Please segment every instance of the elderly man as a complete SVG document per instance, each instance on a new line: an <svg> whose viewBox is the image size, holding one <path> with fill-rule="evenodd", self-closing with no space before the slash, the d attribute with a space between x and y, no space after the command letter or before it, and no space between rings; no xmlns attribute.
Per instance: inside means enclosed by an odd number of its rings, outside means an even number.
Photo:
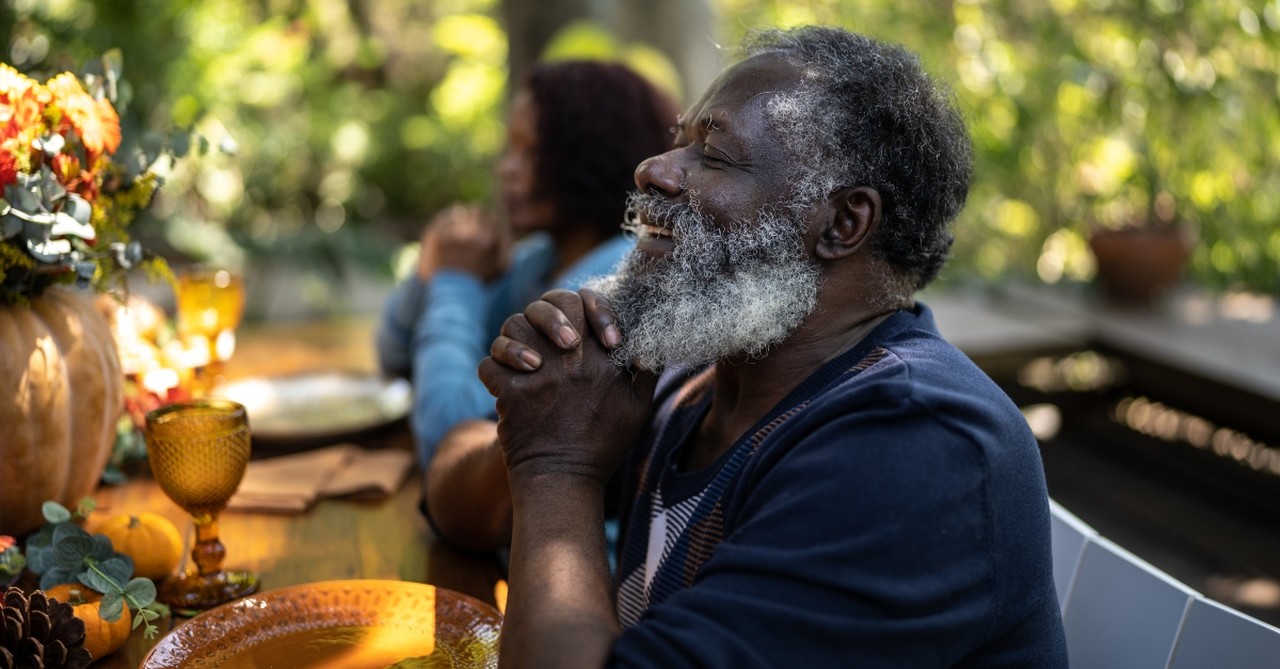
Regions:
<svg viewBox="0 0 1280 669"><path fill-rule="evenodd" d="M474 547L511 539L510 598L502 642L503 667L1066 667L1065 644L1051 577L1046 487L1036 444L1016 407L977 367L939 336L929 312L912 295L937 275L952 243L947 228L964 204L972 168L968 134L950 100L907 51L831 27L758 34L748 45L747 58L725 72L679 121L673 149L640 164L626 224L638 241L615 275L580 293L552 292L507 322L479 373L497 400L497 428L474 423L453 436L429 471L430 514L442 534ZM610 575L603 533L606 483L623 461L622 540L615 577Z"/></svg>

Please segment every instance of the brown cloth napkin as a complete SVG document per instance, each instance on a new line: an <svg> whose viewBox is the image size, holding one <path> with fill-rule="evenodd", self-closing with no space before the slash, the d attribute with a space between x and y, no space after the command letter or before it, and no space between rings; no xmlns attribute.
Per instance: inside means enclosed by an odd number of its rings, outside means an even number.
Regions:
<svg viewBox="0 0 1280 669"><path fill-rule="evenodd" d="M323 497L349 497L363 499L379 499L393 494L402 484L413 467L413 453L402 450L365 450L353 444L341 444L301 453L250 462L240 486L228 505L229 510L281 513L302 513Z"/></svg>

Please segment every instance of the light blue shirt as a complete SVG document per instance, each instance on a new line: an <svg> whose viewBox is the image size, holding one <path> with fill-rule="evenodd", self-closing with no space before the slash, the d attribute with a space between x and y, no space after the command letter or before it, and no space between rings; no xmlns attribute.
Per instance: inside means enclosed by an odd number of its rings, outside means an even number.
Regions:
<svg viewBox="0 0 1280 669"><path fill-rule="evenodd" d="M415 438L418 462L425 467L443 435L463 420L494 417L494 400L477 376L478 365L487 354L504 321L552 288L578 289L590 278L610 274L624 254L634 246L633 239L620 235L596 247L558 277L551 277L556 252L550 236L539 232L519 242L513 249L511 264L507 272L487 285L468 272L442 269L428 283L412 277L395 288L384 307L376 342L380 363L386 372L409 377L415 392L410 422Z"/></svg>

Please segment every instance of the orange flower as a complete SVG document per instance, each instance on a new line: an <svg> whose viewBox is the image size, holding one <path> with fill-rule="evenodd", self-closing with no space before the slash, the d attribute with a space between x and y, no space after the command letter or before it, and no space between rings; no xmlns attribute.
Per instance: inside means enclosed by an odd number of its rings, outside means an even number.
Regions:
<svg viewBox="0 0 1280 669"><path fill-rule="evenodd" d="M19 128L33 130L41 126L43 108L52 98L51 93L37 82L20 73L10 66L0 63L0 124L12 121L17 124Z"/></svg>
<svg viewBox="0 0 1280 669"><path fill-rule="evenodd" d="M0 535L0 552L2 552L10 547L14 546L16 544L16 540L14 537L6 535Z"/></svg>
<svg viewBox="0 0 1280 669"><path fill-rule="evenodd" d="M67 190L81 195L85 200L91 202L96 198L98 191L95 172L91 170L83 169L78 158L71 154L61 153L52 157L51 168L59 183Z"/></svg>
<svg viewBox="0 0 1280 669"><path fill-rule="evenodd" d="M54 103L63 113L62 127L58 130L64 134L69 129L75 130L89 155L90 164L102 153L112 154L117 150L121 141L120 120L114 108L108 100L97 100L87 93L73 73L65 72L49 80L47 87L53 96Z"/></svg>

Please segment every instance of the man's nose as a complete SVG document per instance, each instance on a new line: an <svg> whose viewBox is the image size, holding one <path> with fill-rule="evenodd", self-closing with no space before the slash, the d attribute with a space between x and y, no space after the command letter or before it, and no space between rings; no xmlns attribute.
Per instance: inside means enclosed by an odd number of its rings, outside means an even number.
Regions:
<svg viewBox="0 0 1280 669"><path fill-rule="evenodd" d="M669 152L648 158L640 163L637 167L634 175L637 188L644 193L672 198L678 197L684 190L686 181L686 174L675 159L676 151Z"/></svg>

